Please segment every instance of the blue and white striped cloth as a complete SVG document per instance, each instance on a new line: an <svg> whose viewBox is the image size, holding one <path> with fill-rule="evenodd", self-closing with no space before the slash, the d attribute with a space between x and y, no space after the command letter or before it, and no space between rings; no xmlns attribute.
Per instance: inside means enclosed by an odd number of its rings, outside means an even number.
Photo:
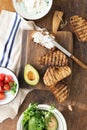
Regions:
<svg viewBox="0 0 87 130"><path fill-rule="evenodd" d="M40 29L41 30L38 26L35 25L33 21L26 21L22 18L16 13L12 12L10 12L3 10L0 15L0 66L6 67L10 69L15 72L16 75L18 75L20 68L21 53L22 39L22 34L23 30L36 30ZM11 102L5 105L0 106L0 122L2 122L6 119L8 118L12 118L13 120L17 114L20 106L24 100L26 96L31 90L23 88L20 88L18 94L15 99Z"/></svg>
<svg viewBox="0 0 87 130"><path fill-rule="evenodd" d="M10 69L15 72L15 73L17 76L20 68L21 51L22 35L23 30L25 29L30 30L35 29L35 30L39 28L33 23L35 22L30 21L26 21L22 18L16 13L3 10L0 15L0 66L2 66Z"/></svg>

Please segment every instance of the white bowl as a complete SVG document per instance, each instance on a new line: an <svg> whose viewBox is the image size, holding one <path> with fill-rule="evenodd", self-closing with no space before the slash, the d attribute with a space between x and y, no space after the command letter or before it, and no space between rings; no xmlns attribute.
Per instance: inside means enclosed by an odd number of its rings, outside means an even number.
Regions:
<svg viewBox="0 0 87 130"><path fill-rule="evenodd" d="M60 110L59 112L56 108L52 110L52 112L58 121L58 129L56 130L67 130L67 126L64 116L63 116L61 112L60 114ZM22 114L19 119L17 125L17 130L22 130L22 126L21 123L22 125L23 114ZM42 104L38 105L39 109L45 110L49 110L49 109L51 106L45 104Z"/></svg>
<svg viewBox="0 0 87 130"><path fill-rule="evenodd" d="M42 7L43 3L40 7L40 5L38 6L37 4L38 8L28 7L26 6L23 0L22 0L19 2L16 1L18 0L11 0L13 1L13 5L17 13L23 17L23 18L31 20L36 20L41 18L45 16L50 10L52 6L53 2L53 0L45 0L43 1L47 3L43 6ZM30 5L28 0L25 1L28 2L29 7ZM32 2L32 1L33 0L29 1ZM38 0L37 1L38 3Z"/></svg>
<svg viewBox="0 0 87 130"><path fill-rule="evenodd" d="M13 94L9 91L4 94L6 95L5 99L1 100L0 101L0 105L4 105L12 101L16 96L18 92L19 88L19 83L17 78L15 74L9 69L2 67L0 67L0 75L2 73L7 75L11 75L13 79L17 84L16 92L17 93Z"/></svg>

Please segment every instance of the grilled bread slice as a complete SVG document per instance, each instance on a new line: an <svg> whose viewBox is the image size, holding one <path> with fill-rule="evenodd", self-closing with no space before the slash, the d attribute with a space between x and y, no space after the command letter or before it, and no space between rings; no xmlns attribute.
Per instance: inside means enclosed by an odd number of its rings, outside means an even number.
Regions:
<svg viewBox="0 0 87 130"><path fill-rule="evenodd" d="M62 102L63 102L68 98L70 91L70 90L69 86L64 83L60 83L60 82L55 86L48 86L48 88L53 94L57 100L57 101L61 103Z"/></svg>
<svg viewBox="0 0 87 130"><path fill-rule="evenodd" d="M70 67L66 66L62 67L52 67L50 66L46 71L43 78L43 81L46 86L49 86L56 85L58 82L67 77L71 74L71 70Z"/></svg>
<svg viewBox="0 0 87 130"><path fill-rule="evenodd" d="M58 66L64 66L68 65L68 60L67 56L63 53L61 51L57 50L58 51L51 51L50 53L46 54L45 55L40 57L39 62L41 65L45 65Z"/></svg>
<svg viewBox="0 0 87 130"><path fill-rule="evenodd" d="M74 16L73 15L70 19L70 22L74 32L75 32L75 33L77 37L80 42L86 42L87 40L87 22L84 18L77 15Z"/></svg>

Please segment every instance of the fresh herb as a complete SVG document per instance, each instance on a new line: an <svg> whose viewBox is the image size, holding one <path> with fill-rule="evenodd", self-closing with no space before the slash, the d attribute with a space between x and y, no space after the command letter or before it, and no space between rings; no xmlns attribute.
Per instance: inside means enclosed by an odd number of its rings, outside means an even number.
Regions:
<svg viewBox="0 0 87 130"><path fill-rule="evenodd" d="M28 107L24 112L22 122L23 130L47 130L47 126L50 121L52 114L53 116L52 111L54 109L53 105L47 112L46 110L42 110L38 108L38 104L36 103L31 103Z"/></svg>
<svg viewBox="0 0 87 130"><path fill-rule="evenodd" d="M10 92L13 94L15 94L17 89L17 83L15 82L11 82L9 83L11 87Z"/></svg>
<svg viewBox="0 0 87 130"><path fill-rule="evenodd" d="M45 2L47 3L47 7L49 4L49 0L45 0Z"/></svg>

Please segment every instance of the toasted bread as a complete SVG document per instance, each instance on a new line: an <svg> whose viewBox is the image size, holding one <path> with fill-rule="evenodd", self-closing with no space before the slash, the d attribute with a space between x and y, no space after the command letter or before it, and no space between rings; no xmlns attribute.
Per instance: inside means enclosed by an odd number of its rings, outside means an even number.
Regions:
<svg viewBox="0 0 87 130"><path fill-rule="evenodd" d="M57 50L58 51L51 52L44 55L40 57L39 62L41 65L45 65L56 66L64 66L68 65L68 60L67 56L63 53L61 51Z"/></svg>
<svg viewBox="0 0 87 130"><path fill-rule="evenodd" d="M70 90L69 86L63 83L60 83L60 82L55 86L48 86L48 89L51 90L51 91L54 95L58 102L60 102L60 103L65 101L68 97L70 92Z"/></svg>
<svg viewBox="0 0 87 130"><path fill-rule="evenodd" d="M73 15L70 19L70 22L74 32L75 32L76 35L78 40L81 42L86 42L87 40L87 22L85 18L84 20L84 18L77 15L74 16Z"/></svg>
<svg viewBox="0 0 87 130"><path fill-rule="evenodd" d="M62 67L49 67L46 71L44 75L43 80L45 85L48 86L56 85L58 82L67 77L71 74L71 70L70 67L66 66Z"/></svg>

